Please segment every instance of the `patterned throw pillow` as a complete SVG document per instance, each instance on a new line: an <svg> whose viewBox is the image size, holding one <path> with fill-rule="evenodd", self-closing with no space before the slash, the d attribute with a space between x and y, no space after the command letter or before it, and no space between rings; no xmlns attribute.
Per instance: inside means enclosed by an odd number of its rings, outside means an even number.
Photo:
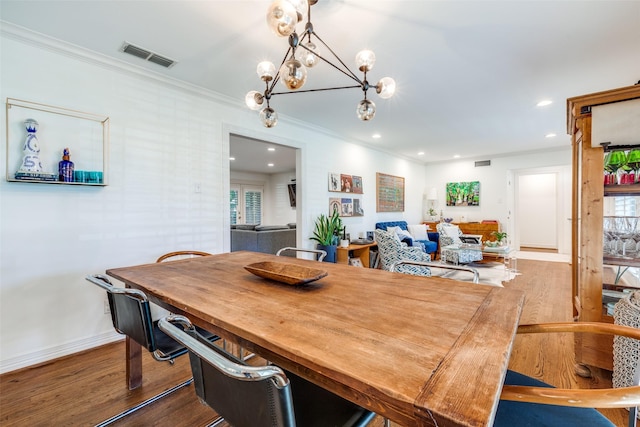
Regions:
<svg viewBox="0 0 640 427"><path fill-rule="evenodd" d="M387 230L388 231L395 233L398 237L400 241L407 237L413 239L412 235L408 232L409 231L404 230L398 226L394 226L392 227L388 227Z"/></svg>

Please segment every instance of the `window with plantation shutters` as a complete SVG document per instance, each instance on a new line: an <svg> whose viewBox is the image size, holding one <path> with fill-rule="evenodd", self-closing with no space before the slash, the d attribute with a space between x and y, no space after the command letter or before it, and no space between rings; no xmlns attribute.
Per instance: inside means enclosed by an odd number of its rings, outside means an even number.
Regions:
<svg viewBox="0 0 640 427"><path fill-rule="evenodd" d="M262 215L262 190L250 189L244 192L244 204L245 220L245 224L260 224Z"/></svg>
<svg viewBox="0 0 640 427"><path fill-rule="evenodd" d="M263 211L263 187L254 185L232 184L230 190L230 216L231 224L261 224Z"/></svg>
<svg viewBox="0 0 640 427"><path fill-rule="evenodd" d="M231 224L238 224L238 220L239 198L239 190L237 189L231 188L230 193L230 208Z"/></svg>

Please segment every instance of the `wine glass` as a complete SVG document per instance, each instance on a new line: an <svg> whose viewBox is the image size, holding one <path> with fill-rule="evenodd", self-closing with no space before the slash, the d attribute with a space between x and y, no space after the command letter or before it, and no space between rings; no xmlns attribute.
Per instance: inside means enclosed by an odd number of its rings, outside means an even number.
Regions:
<svg viewBox="0 0 640 427"><path fill-rule="evenodd" d="M631 182L628 184L632 184L639 180L640 162L640 149L634 148L628 153L627 158L627 164L634 172Z"/></svg>

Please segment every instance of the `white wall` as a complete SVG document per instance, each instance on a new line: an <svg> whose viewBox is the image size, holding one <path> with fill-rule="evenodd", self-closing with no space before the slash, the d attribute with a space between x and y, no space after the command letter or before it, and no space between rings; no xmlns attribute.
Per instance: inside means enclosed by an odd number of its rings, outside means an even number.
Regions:
<svg viewBox="0 0 640 427"><path fill-rule="evenodd" d="M92 187L0 182L0 372L5 372L108 342L116 337L104 309L104 293L84 280L85 275L104 272L108 268L153 262L162 253L186 248L218 253L229 250L229 136L231 132L300 148L296 177L298 186L297 233L299 246L313 247L309 238L315 217L328 211L328 175L331 171L363 176L365 217L345 220L350 232L371 230L377 219L401 219L419 222L426 173L421 165L343 141L330 133L300 125L283 116L275 129L264 129L254 113L245 109L241 100L230 100L206 90L145 73L133 68L2 23L0 45L0 98L10 97L109 116L111 124L109 155L109 187ZM406 212L394 214L375 215L375 175L377 171L406 177ZM48 141L44 134L38 136L44 151L62 142ZM5 135L5 121L1 120L0 135ZM0 173L3 177L7 170L2 159ZM5 153L4 138L0 152Z"/></svg>
<svg viewBox="0 0 640 427"><path fill-rule="evenodd" d="M558 248L560 253L568 253L570 245L569 225L565 218L571 218L571 150L569 138L565 149L552 150L545 152L525 153L521 155L511 155L500 157L485 157L477 160L491 160L491 166L475 167L474 160L455 161L444 163L435 163L427 165L428 187L435 186L438 192L437 212L442 210L445 217L451 217L457 220L463 215L466 221L478 221L492 219L498 220L501 224L502 230L509 233L509 239L518 246L519 242L514 222L519 220L513 217L515 209L515 198L514 176L521 172L531 173L537 170L548 172L556 172L558 176L558 226L567 226L558 232L559 244ZM480 207L446 207L445 183L456 181L480 181Z"/></svg>

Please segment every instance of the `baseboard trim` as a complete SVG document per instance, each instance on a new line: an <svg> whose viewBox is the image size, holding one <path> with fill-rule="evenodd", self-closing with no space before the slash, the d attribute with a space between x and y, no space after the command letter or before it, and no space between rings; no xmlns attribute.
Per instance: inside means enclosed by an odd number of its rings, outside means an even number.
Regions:
<svg viewBox="0 0 640 427"><path fill-rule="evenodd" d="M8 359L0 361L0 374L2 374L35 365L82 351L124 339L124 336L112 331L100 335L54 347Z"/></svg>

